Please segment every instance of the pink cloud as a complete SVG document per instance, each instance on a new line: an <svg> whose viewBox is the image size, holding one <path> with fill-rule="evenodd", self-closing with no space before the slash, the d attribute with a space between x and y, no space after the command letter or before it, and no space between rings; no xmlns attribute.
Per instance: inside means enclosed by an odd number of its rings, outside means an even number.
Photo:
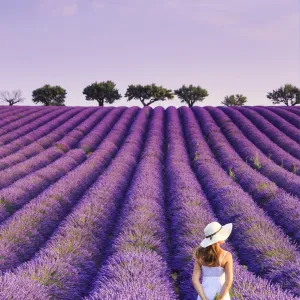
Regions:
<svg viewBox="0 0 300 300"><path fill-rule="evenodd" d="M65 16L72 16L76 14L78 9L78 5L75 3L73 4L65 5L63 8L62 14Z"/></svg>
<svg viewBox="0 0 300 300"><path fill-rule="evenodd" d="M72 16L77 14L78 8L77 0L40 0L39 5L40 9L44 12L46 12L53 16Z"/></svg>

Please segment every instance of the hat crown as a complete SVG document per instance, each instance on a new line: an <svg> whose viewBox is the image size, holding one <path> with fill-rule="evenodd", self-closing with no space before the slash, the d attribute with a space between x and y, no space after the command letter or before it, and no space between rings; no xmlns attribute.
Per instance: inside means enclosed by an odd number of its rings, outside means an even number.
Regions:
<svg viewBox="0 0 300 300"><path fill-rule="evenodd" d="M212 222L210 223L206 226L204 230L205 236L211 235L212 234L216 232L221 228L221 224L217 222Z"/></svg>

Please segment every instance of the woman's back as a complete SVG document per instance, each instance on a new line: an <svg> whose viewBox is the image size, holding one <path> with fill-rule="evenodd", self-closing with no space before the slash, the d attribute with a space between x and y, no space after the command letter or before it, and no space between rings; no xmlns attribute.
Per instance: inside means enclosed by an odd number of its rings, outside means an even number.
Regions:
<svg viewBox="0 0 300 300"><path fill-rule="evenodd" d="M226 258L223 262L224 257L225 259L226 253L229 251L224 250L221 248L220 248L221 250L218 255L217 261L213 264L210 266L206 265L203 261L202 264L202 266L215 267L219 267L219 266L223 267L226 263Z"/></svg>
<svg viewBox="0 0 300 300"><path fill-rule="evenodd" d="M221 252L221 254L218 258L218 265L216 266L205 266L203 263L201 267L202 268L203 276L202 286L204 290L205 294L209 300L213 300L216 294L216 293L220 293L222 287L225 281L225 271L226 259L224 262L224 258L228 252L223 250L223 256ZM229 292L225 295L224 300L230 300ZM198 295L198 300L200 300L200 298ZM220 258L221 255L221 260Z"/></svg>
<svg viewBox="0 0 300 300"><path fill-rule="evenodd" d="M232 223L222 225L218 222L214 221L207 225L204 229L205 238L201 242L199 246L195 249L194 256L195 260L192 278L192 283L198 294L198 299L213 300L218 292L220 298L224 300L230 300L229 291L233 281L233 265L231 253L222 249L220 245L224 243L231 233L232 229ZM200 282L201 268L203 276L202 285ZM210 262L215 262L211 265L209 265Z"/></svg>

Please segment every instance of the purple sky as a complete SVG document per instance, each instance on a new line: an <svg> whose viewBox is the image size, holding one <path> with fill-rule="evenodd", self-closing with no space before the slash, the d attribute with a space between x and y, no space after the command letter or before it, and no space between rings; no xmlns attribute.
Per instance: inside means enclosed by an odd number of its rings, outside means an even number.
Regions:
<svg viewBox="0 0 300 300"><path fill-rule="evenodd" d="M67 90L66 106L95 106L99 104L95 101L86 101L82 92L84 87L96 81L113 80L123 96L129 84L157 84L173 90L185 84L199 85L208 90L209 95L200 105L220 105L225 95L240 93L248 97L248 105L271 105L271 100L265 97L267 93L287 83L300 86L300 0L224 0L220 1L206 0L21 0L0 0L0 34L1 38L0 63L0 90L21 89L26 100L21 105L34 105L31 99L33 90L45 84L59 85ZM172 101L158 102L152 106L181 106L180 100L175 97ZM128 103L125 97L114 105L141 106L139 101L132 100Z"/></svg>

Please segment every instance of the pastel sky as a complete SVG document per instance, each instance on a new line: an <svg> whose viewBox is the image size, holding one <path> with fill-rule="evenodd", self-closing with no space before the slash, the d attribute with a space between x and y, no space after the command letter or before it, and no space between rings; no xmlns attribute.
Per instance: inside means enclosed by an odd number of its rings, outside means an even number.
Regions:
<svg viewBox="0 0 300 300"><path fill-rule="evenodd" d="M67 90L66 106L95 106L99 104L95 101L86 101L82 92L84 87L96 81L113 80L123 96L129 84L157 84L173 90L185 85L199 85L208 90L209 96L199 106L219 106L226 95L240 93L248 97L248 105L271 105L271 100L265 97L267 93L287 83L291 83L300 87L300 0L147 0L0 0L0 90L21 89L26 100L20 105L34 105L32 101L32 91L46 84L59 85ZM179 99L175 98L164 102L158 102L152 106L183 106ZM133 100L128 103L125 97L114 105L142 106L141 102Z"/></svg>

